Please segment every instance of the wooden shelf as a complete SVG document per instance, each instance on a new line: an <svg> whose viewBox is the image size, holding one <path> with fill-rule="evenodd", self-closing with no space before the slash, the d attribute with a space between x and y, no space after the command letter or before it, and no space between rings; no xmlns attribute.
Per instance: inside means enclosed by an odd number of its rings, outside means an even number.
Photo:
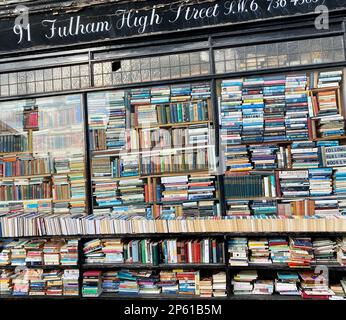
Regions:
<svg viewBox="0 0 346 320"><path fill-rule="evenodd" d="M319 88L315 88L309 89L309 91L316 92L327 91L338 90L340 89L339 85L338 87L331 87Z"/></svg>

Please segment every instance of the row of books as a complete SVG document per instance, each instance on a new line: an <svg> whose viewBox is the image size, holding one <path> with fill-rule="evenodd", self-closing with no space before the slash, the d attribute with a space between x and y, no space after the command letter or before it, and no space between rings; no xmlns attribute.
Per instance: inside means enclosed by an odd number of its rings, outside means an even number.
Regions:
<svg viewBox="0 0 346 320"><path fill-rule="evenodd" d="M315 216L325 218L346 215L346 198L334 199L329 199L328 197L325 199L316 197L316 199L294 199L288 200L284 199L276 200L237 200L233 201L229 200L226 201L226 212L227 216L238 217L258 216L263 218L264 217L277 216L281 217L304 216Z"/></svg>
<svg viewBox="0 0 346 320"><path fill-rule="evenodd" d="M27 266L25 265L34 266L42 266L40 265L52 266L56 265L69 266L77 265L78 259L78 239L64 240L65 239L46 241L48 240L25 240L7 241L1 243L0 262L0 266Z"/></svg>
<svg viewBox="0 0 346 320"><path fill-rule="evenodd" d="M154 271L131 271L127 270L109 271L91 270L83 273L83 282L82 293L84 297L98 297L103 293L109 293L132 296L135 295L185 295L207 297L224 297L227 295L226 280L226 276L225 272L216 273L205 277L201 276L199 271L162 271L158 272Z"/></svg>
<svg viewBox="0 0 346 320"><path fill-rule="evenodd" d="M29 176L33 175L58 174L84 171L84 156L80 154L75 154L64 157L55 157L48 155L44 156L40 155L35 156L29 153L21 155L11 155L0 157L0 178L3 177Z"/></svg>
<svg viewBox="0 0 346 320"><path fill-rule="evenodd" d="M306 169L324 167L337 167L345 165L346 153L346 146L339 146L339 141L321 141L317 142L309 141L304 141L300 142L294 142L288 147L273 144L263 145L249 145L229 146L225 148L225 168L227 173L243 172L254 170L297 169Z"/></svg>
<svg viewBox="0 0 346 320"><path fill-rule="evenodd" d="M47 270L36 268L38 269L28 269L15 271L13 270L0 270L0 295L27 296L79 296L79 269L57 270Z"/></svg>
<svg viewBox="0 0 346 320"><path fill-rule="evenodd" d="M334 240L329 238L292 238L280 237L272 238L250 239L244 237L240 238L232 238L228 241L229 263L232 266L247 266L253 264L285 264L292 268L310 267L312 263L324 265L345 265L345 248L346 239L344 238Z"/></svg>
<svg viewBox="0 0 346 320"><path fill-rule="evenodd" d="M327 278L325 274L316 273L312 271L292 272L278 272L275 279L263 279L264 277L259 277L257 270L248 270L244 271L241 271L233 276L232 283L233 295L271 295L275 293L280 295L295 296L300 296L305 299L344 299L346 296L346 281L344 277L339 283L329 286Z"/></svg>
<svg viewBox="0 0 346 320"><path fill-rule="evenodd" d="M223 80L221 84L220 119L221 123L221 140L223 145L240 144L292 140L307 140L309 136L308 127L309 104L307 87L308 81L306 74L260 77L256 78L244 78L227 80Z"/></svg>
<svg viewBox="0 0 346 320"><path fill-rule="evenodd" d="M291 198L302 197L300 198L310 197L329 196L334 194L339 195L345 194L346 167L341 167L334 170L331 168L317 168L305 170L296 170L268 171L251 171L244 173L235 173L226 175L224 180L225 186L225 195L226 199L230 199L235 198L240 199L265 197L266 198L274 198L278 197Z"/></svg>
<svg viewBox="0 0 346 320"><path fill-rule="evenodd" d="M191 240L185 240L169 239L157 241L147 239L139 240L133 240L125 242L120 239L108 239L104 240L96 239L84 243L83 250L85 257L85 262L89 264L126 263L136 263L157 265L162 264L197 263L224 263L224 243L213 239Z"/></svg>
<svg viewBox="0 0 346 320"><path fill-rule="evenodd" d="M285 233L292 232L344 232L346 229L346 220L344 216L334 216L327 218L321 218L317 216L302 217L296 216L251 216L242 218L236 217L200 217L196 218L184 217L179 217L176 219L148 219L145 217L117 214L111 215L108 214L86 215L80 213L76 214L58 214L13 212L0 215L0 228L1 232L0 237L52 236L53 235L95 235L124 234L179 233L222 233L239 232L281 232Z"/></svg>

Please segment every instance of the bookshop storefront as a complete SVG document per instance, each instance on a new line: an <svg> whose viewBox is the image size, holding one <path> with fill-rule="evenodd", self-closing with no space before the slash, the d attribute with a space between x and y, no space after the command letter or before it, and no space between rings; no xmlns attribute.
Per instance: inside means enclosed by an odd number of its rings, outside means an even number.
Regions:
<svg viewBox="0 0 346 320"><path fill-rule="evenodd" d="M58 236L86 236L85 252L92 252L101 242L87 243L91 235L143 236L151 234L155 237L198 237L187 243L178 240L149 244L152 256L134 253L142 243L134 240L114 256L83 256L87 263L136 261L146 264L209 263L219 267L229 263L225 248L245 244L231 241L232 233L247 236L280 233L284 239L276 245L299 247L291 233L332 233L332 242L346 232L346 134L345 130L346 4L344 0L225 0L195 1L167 3L163 1L124 1L89 5L71 4L67 7L57 4L7 8L11 13L0 10L0 237ZM278 254L275 261L306 266L308 257L288 261L287 255ZM261 252L254 256L255 262L269 262L269 254ZM340 263L345 263L346 239L338 256ZM224 296L231 288L216 289L214 296ZM99 296L99 292L86 287L86 295ZM176 249L199 253L180 256ZM122 242L108 241L110 246L122 246ZM166 256L162 259L161 245L165 246Z"/></svg>

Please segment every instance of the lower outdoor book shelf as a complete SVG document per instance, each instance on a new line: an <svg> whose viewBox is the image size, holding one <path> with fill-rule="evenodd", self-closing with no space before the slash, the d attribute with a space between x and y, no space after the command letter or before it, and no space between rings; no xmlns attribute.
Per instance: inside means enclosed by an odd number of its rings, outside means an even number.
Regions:
<svg viewBox="0 0 346 320"><path fill-rule="evenodd" d="M3 238L1 242L0 263L0 300L15 299L78 299L82 300L95 299L139 299L190 300L299 300L311 299L342 300L346 299L346 233L292 233L288 234L276 233L216 233L212 234L196 233L191 235L181 234L150 234L138 236L132 235L117 236L113 235L69 237L51 237Z"/></svg>

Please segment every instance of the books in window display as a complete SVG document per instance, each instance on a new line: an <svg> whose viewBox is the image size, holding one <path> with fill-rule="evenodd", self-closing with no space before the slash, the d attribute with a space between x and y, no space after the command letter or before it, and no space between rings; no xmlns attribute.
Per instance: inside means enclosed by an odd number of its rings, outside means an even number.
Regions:
<svg viewBox="0 0 346 320"><path fill-rule="evenodd" d="M291 150L292 160L292 168L295 169L314 168L318 168L320 164L319 157L319 152L318 148L314 142L310 141L305 141L303 142L294 142L293 141Z"/></svg>
<svg viewBox="0 0 346 320"><path fill-rule="evenodd" d="M303 170L299 171L279 171L280 187L283 197L307 197L310 195L309 188L310 187L308 170Z"/></svg>
<svg viewBox="0 0 346 320"><path fill-rule="evenodd" d="M342 81L343 75L343 71L341 70L331 70L333 71L329 71L319 72L318 79L318 83L317 87L320 88L337 87L339 86L341 81Z"/></svg>
<svg viewBox="0 0 346 320"><path fill-rule="evenodd" d="M243 127L242 100L242 95L243 79L236 79L232 80L223 80L221 84L220 121L221 119L221 139L222 145L237 144L241 144L241 135Z"/></svg>
<svg viewBox="0 0 346 320"><path fill-rule="evenodd" d="M264 110L263 87L264 82L263 78L251 78L249 79L244 79L242 90L242 96L243 100L242 107L242 120L243 124L242 137L242 142L245 143L263 142L264 124Z"/></svg>
<svg viewBox="0 0 346 320"><path fill-rule="evenodd" d="M29 154L25 155L15 156L11 155L0 158L0 177L22 176L33 175L40 175L50 173L52 169L51 161L49 157L34 157Z"/></svg>
<svg viewBox="0 0 346 320"><path fill-rule="evenodd" d="M275 177L273 172L267 171L252 171L254 172L249 172L229 174L225 176L225 198L236 198L263 197L276 197L276 192Z"/></svg>
<svg viewBox="0 0 346 320"><path fill-rule="evenodd" d="M265 123L264 138L264 142L271 141L284 141L288 139L286 139L285 114L285 87L286 81L285 76L275 76L271 77L264 77L264 86L263 90L265 106L264 109L264 119Z"/></svg>
<svg viewBox="0 0 346 320"><path fill-rule="evenodd" d="M286 131L286 135L288 140L307 140L309 135L308 134L308 121L309 109L308 104L307 83L307 75L293 75L286 77L286 90L285 94L286 106L286 114L285 119Z"/></svg>
<svg viewBox="0 0 346 320"><path fill-rule="evenodd" d="M28 151L28 138L26 134L27 133L19 134L10 134L6 132L4 133L0 132L0 151L1 153L14 152L23 152Z"/></svg>

